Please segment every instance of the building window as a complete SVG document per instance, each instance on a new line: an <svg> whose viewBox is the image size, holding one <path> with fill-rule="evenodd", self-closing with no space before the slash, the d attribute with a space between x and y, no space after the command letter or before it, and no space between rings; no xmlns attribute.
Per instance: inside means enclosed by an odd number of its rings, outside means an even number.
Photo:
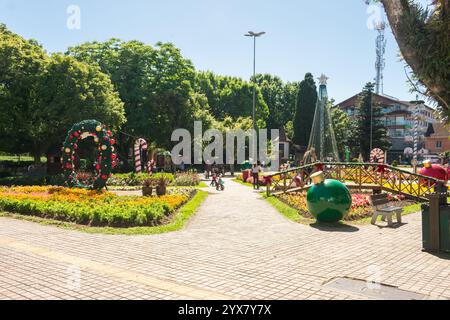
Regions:
<svg viewBox="0 0 450 320"><path fill-rule="evenodd" d="M440 148L438 149L442 148L442 141L436 141L436 148Z"/></svg>

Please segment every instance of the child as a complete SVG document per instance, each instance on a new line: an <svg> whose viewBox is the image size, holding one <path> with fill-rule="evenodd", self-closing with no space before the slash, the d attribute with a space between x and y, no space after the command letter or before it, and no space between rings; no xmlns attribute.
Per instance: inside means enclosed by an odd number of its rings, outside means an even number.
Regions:
<svg viewBox="0 0 450 320"><path fill-rule="evenodd" d="M214 172L212 176L212 180L210 186L213 187L217 187L217 176L215 172Z"/></svg>
<svg viewBox="0 0 450 320"><path fill-rule="evenodd" d="M222 180L223 175L220 175L217 183L216 184L216 190L220 191L224 191L224 183L223 178Z"/></svg>

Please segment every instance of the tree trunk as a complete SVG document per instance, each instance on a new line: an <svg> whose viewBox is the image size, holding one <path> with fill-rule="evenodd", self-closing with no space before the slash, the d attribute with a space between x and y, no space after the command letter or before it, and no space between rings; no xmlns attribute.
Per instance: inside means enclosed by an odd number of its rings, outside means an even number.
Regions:
<svg viewBox="0 0 450 320"><path fill-rule="evenodd" d="M411 8L408 0L381 0L384 6L390 25L403 57L406 62L411 68L414 73L427 88L432 95L444 108L449 109L449 101L445 98L446 94L446 90L438 80L425 78L422 73L425 61L421 49L408 42L408 37L410 32L416 32L412 31L407 27L402 27L402 21L406 21ZM417 20L417 24L419 25L421 21Z"/></svg>
<svg viewBox="0 0 450 320"><path fill-rule="evenodd" d="M34 163L37 165L39 165L41 162L41 157L42 153L39 144L35 143L34 143L32 153L31 153L34 159Z"/></svg>

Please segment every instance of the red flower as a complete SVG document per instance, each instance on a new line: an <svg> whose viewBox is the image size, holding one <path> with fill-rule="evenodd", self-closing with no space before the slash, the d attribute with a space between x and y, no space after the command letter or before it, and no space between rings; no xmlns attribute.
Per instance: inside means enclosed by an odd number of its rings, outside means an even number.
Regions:
<svg viewBox="0 0 450 320"><path fill-rule="evenodd" d="M73 135L76 137L79 137L79 134L76 130Z"/></svg>

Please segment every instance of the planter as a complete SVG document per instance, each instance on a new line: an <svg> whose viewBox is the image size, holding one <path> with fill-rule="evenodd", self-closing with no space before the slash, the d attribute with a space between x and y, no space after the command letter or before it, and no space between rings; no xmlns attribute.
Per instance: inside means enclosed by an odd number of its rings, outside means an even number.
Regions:
<svg viewBox="0 0 450 320"><path fill-rule="evenodd" d="M156 188L157 197L158 196L162 196L166 194L167 190L167 186L163 185L158 185Z"/></svg>
<svg viewBox="0 0 450 320"><path fill-rule="evenodd" d="M152 186L148 187L144 186L142 188L142 195L144 196L148 196L148 197L152 196L153 191L153 187Z"/></svg>

